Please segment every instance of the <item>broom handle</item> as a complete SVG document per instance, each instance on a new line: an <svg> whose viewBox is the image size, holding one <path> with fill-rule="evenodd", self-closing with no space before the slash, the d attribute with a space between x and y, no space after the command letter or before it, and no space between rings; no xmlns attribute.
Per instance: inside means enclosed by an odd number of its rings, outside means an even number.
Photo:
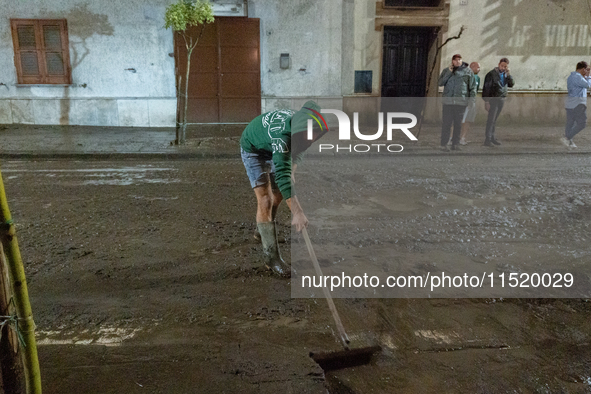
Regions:
<svg viewBox="0 0 591 394"><path fill-rule="evenodd" d="M347 335L343 326L335 305L331 296L327 288L323 286L322 289L325 297L334 320L338 331L340 335L340 339L345 349L349 351L349 345L350 341ZM304 227L302 230L303 237L304 237L307 247L309 253L315 269L318 276L323 277L323 274L313 248L306 228Z"/></svg>

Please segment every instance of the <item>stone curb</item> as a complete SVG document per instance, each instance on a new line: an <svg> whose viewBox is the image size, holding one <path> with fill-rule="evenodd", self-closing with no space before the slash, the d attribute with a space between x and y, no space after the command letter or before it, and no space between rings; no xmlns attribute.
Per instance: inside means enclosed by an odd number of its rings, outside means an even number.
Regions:
<svg viewBox="0 0 591 394"><path fill-rule="evenodd" d="M0 159L12 159L16 160L33 159L86 159L105 160L128 159L149 159L172 160L201 159L233 159L240 158L240 153L220 152L216 153L210 152L180 152L176 153L160 152L154 152L150 153L144 152L82 152L0 152ZM468 156L506 156L529 155L586 155L591 154L591 150L587 150L565 151L561 150L543 151L493 151L471 152L462 151L458 152L443 152L433 149L434 150L407 150L401 153L390 153L390 157L426 156L441 157ZM386 154L369 153L364 155L348 154L338 155L342 158L349 158L353 159L375 157L386 157ZM315 159L319 158L336 157L336 154L328 154L311 153L306 156Z"/></svg>

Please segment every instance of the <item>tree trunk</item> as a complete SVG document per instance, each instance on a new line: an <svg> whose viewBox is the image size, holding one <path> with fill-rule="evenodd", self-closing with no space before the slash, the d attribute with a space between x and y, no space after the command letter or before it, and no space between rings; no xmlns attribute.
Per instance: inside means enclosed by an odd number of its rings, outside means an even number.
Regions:
<svg viewBox="0 0 591 394"><path fill-rule="evenodd" d="M182 103L181 87L182 81L182 76L178 76L176 88L177 102L176 122L175 127L175 139L174 144L179 146L180 140L181 127L182 117L182 113L181 109Z"/></svg>
<svg viewBox="0 0 591 394"><path fill-rule="evenodd" d="M188 50L187 55L187 66L185 82L184 103L184 107L182 127L181 137L180 144L184 144L186 139L187 116L188 100L189 72L190 74L191 57L194 46Z"/></svg>

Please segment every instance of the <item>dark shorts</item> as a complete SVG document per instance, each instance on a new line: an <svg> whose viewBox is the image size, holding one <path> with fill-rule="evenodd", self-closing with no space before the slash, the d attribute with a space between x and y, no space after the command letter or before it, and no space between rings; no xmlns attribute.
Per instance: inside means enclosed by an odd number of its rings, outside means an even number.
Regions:
<svg viewBox="0 0 591 394"><path fill-rule="evenodd" d="M252 153L246 152L241 147L241 155L244 166L252 188L265 185L270 182L272 189L277 190L278 188L275 182L275 167L272 158L272 154Z"/></svg>

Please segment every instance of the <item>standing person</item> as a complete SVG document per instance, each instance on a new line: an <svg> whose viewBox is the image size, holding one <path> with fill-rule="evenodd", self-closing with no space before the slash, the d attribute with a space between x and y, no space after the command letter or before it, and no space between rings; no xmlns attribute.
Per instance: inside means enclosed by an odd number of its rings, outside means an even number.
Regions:
<svg viewBox="0 0 591 394"><path fill-rule="evenodd" d="M566 116L565 136L561 138L561 142L569 148L577 148L573 141L573 137L586 127L587 115L586 116L587 102L587 89L591 88L591 78L590 76L591 68L588 63L584 61L580 61L576 67L576 71L571 72L567 80L567 84L568 96L565 102Z"/></svg>
<svg viewBox="0 0 591 394"><path fill-rule="evenodd" d="M307 120L319 115L320 107L313 101L309 101L297 112L287 109L268 112L257 117L247 125L240 138L241 155L249 180L257 199L257 211L256 216L257 228L263 245L264 261L265 266L281 277L291 277L290 266L283 261L279 252L275 221L275 214L281 201L285 200L292 213L292 223L298 232L308 225L308 220L291 188L292 172L295 168L295 162L292 167L292 156L298 162L301 158L303 153L310 145L328 131L326 127L320 130L314 127L312 140L307 140Z"/></svg>
<svg viewBox="0 0 591 394"><path fill-rule="evenodd" d="M460 54L453 55L451 65L442 71L439 78L438 85L444 87L442 101L443 105L442 118L441 143L441 150L445 151L449 151L447 144L450 136L452 124L453 124L452 150L461 150L458 146L460 139L460 132L462 121L465 111L470 99L474 100L476 93L474 75L467 63L463 62Z"/></svg>
<svg viewBox="0 0 591 394"><path fill-rule="evenodd" d="M470 128L470 125L474 122L476 113L476 103L473 99L468 105L465 113L463 119L460 136L460 145L467 145L466 136ZM477 62L473 62L470 64L470 68L474 74L475 84L475 90L477 94L480 84L480 78L478 74L480 70L480 64Z"/></svg>
<svg viewBox="0 0 591 394"><path fill-rule="evenodd" d="M485 108L488 112L488 116L486 130L484 146L492 147L495 145L502 145L496 138L495 135L496 122L504 105L507 94L507 87L514 87L514 79L510 74L508 58L501 58L499 62L498 66L486 74L484 82L482 96L485 102Z"/></svg>

